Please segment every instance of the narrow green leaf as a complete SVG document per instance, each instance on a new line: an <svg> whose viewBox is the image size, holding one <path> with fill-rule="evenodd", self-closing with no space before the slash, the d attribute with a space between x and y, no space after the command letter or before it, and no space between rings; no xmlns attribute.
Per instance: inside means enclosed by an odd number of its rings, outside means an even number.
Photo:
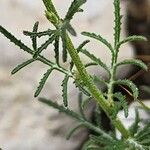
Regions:
<svg viewBox="0 0 150 150"><path fill-rule="evenodd" d="M81 84L79 80L75 80L74 82L76 86L77 87L78 87L80 91L84 93L86 96L90 97L91 95L88 91L88 90L83 87L85 86Z"/></svg>
<svg viewBox="0 0 150 150"><path fill-rule="evenodd" d="M54 45L54 49L56 62L59 66L59 43L60 37L58 36L56 36Z"/></svg>
<svg viewBox="0 0 150 150"><path fill-rule="evenodd" d="M60 110L58 111L66 114L66 115L76 119L80 121L82 120L81 116L78 114L69 109L64 107L65 106L59 105L55 102L54 102L51 100L50 100L43 98L39 98L39 101L46 104L47 105L54 108L55 109Z"/></svg>
<svg viewBox="0 0 150 150"><path fill-rule="evenodd" d="M68 90L67 86L68 88L68 83L69 77L70 76L66 75L62 83L63 91L62 89L63 95L62 96L63 98L63 102L65 107L69 106L68 105L68 95L67 88Z"/></svg>
<svg viewBox="0 0 150 150"><path fill-rule="evenodd" d="M147 139L147 134L150 138L150 122L149 122L143 127L145 128L143 128L137 133L135 137L137 140L138 141L140 141L146 137Z"/></svg>
<svg viewBox="0 0 150 150"><path fill-rule="evenodd" d="M139 93L137 86L131 81L126 79L127 80L119 80L114 82L114 84L123 85L128 86L132 91L134 99L137 100Z"/></svg>
<svg viewBox="0 0 150 150"><path fill-rule="evenodd" d="M77 36L77 34L75 30L69 22L67 25L67 28L66 28L71 35L73 36Z"/></svg>
<svg viewBox="0 0 150 150"><path fill-rule="evenodd" d="M148 137L150 137L150 126L146 131L145 129L145 133L144 131L141 135L137 136L137 138L135 138L139 141L140 141L147 138Z"/></svg>
<svg viewBox="0 0 150 150"><path fill-rule="evenodd" d="M14 68L11 73L12 75L16 73L22 69L23 68L35 61L35 59L30 59L26 61Z"/></svg>
<svg viewBox="0 0 150 150"><path fill-rule="evenodd" d="M102 145L100 144L108 145L112 144L114 142L112 138L112 140L106 138L102 136L100 136L90 135L91 142L92 140L94 144L95 143L98 144Z"/></svg>
<svg viewBox="0 0 150 150"><path fill-rule="evenodd" d="M33 37L31 38L32 40L32 46L35 51L37 50L37 37ZM39 24L39 22L37 22L34 24L33 31L33 32L37 33Z"/></svg>
<svg viewBox="0 0 150 150"><path fill-rule="evenodd" d="M64 29L62 29L61 37L62 41L63 48L62 55L63 62L66 62L67 60L67 51L66 38L66 30Z"/></svg>
<svg viewBox="0 0 150 150"><path fill-rule="evenodd" d="M85 117L83 106L82 108L83 98L83 94L84 93L80 92L78 98L79 111L82 117L86 120L86 115Z"/></svg>
<svg viewBox="0 0 150 150"><path fill-rule="evenodd" d="M0 25L0 32L13 43L16 45L21 49L31 54L33 54L33 51L23 43L22 44L21 40L19 40L14 36L10 33L4 28Z"/></svg>
<svg viewBox="0 0 150 150"><path fill-rule="evenodd" d="M118 92L119 93L115 93L113 96L118 99L120 103L123 108L126 119L128 116L128 111L129 113L128 108L128 104L126 100L126 98L122 93Z"/></svg>
<svg viewBox="0 0 150 150"><path fill-rule="evenodd" d="M48 30L40 32L35 32L23 31L23 34L27 36L30 36L31 38L36 37L41 38L39 37L46 36L50 36L56 32L56 30L52 30L48 29Z"/></svg>
<svg viewBox="0 0 150 150"><path fill-rule="evenodd" d="M90 97L86 98L86 99L82 101L82 109L85 109L87 105L91 102L92 97Z"/></svg>
<svg viewBox="0 0 150 150"><path fill-rule="evenodd" d="M70 117L75 119L79 121L86 127L94 131L99 134L101 134L106 138L107 138L111 139L111 135L110 137L109 134L106 133L102 130L94 126L89 122L83 119L82 116L81 116L77 113L69 109L64 107L64 106L59 105L51 100L46 99L44 98L40 98L39 101L44 103L49 106L54 108L67 115L67 116L71 116Z"/></svg>
<svg viewBox="0 0 150 150"><path fill-rule="evenodd" d="M128 42L137 41L146 41L148 40L144 37L142 36L132 35L134 36L130 36L119 42L117 47L120 48L120 46Z"/></svg>
<svg viewBox="0 0 150 150"><path fill-rule="evenodd" d="M146 137L148 138L141 141L140 140L140 144L150 146L150 136L148 137Z"/></svg>
<svg viewBox="0 0 150 150"><path fill-rule="evenodd" d="M55 68L50 68L50 70L49 68L45 74L44 74L42 79L41 80L37 89L34 95L34 97L37 97L39 95L43 88L49 76L53 70Z"/></svg>
<svg viewBox="0 0 150 150"><path fill-rule="evenodd" d="M92 38L93 38L99 41L108 47L108 49L112 52L110 53L114 53L113 50L113 48L111 44L105 39L100 35L96 35L95 33L83 32L82 31L82 35Z"/></svg>
<svg viewBox="0 0 150 150"><path fill-rule="evenodd" d="M67 135L66 139L69 140L74 133L80 128L84 127L84 125L82 124L80 124L78 125L69 131L68 135Z"/></svg>
<svg viewBox="0 0 150 150"><path fill-rule="evenodd" d="M55 39L55 35L52 36L44 43L40 46L34 54L33 57L35 59L39 56L41 52L47 48Z"/></svg>
<svg viewBox="0 0 150 150"><path fill-rule="evenodd" d="M98 64L94 62L90 62L90 63L85 64L85 68L87 68L93 66L97 66Z"/></svg>
<svg viewBox="0 0 150 150"><path fill-rule="evenodd" d="M86 1L87 0L73 0L73 1L65 17L65 20L71 20L75 14L75 13L79 12L80 8Z"/></svg>
<svg viewBox="0 0 150 150"><path fill-rule="evenodd" d="M102 127L103 129L101 120L102 118L101 109L99 105L96 105L95 112L94 111L95 121L97 126L102 129Z"/></svg>
<svg viewBox="0 0 150 150"><path fill-rule="evenodd" d="M93 143L93 140L92 142L89 138L84 144L82 148L82 150L89 150L89 145L90 147ZM93 148L93 150L94 150L94 149Z"/></svg>
<svg viewBox="0 0 150 150"><path fill-rule="evenodd" d="M132 64L137 66L145 70L148 70L148 68L145 63L144 64L141 60L135 59L127 59L129 60L125 60L117 64L116 63L116 67L123 65L128 65Z"/></svg>
<svg viewBox="0 0 150 150"><path fill-rule="evenodd" d="M117 44L118 44L120 40L121 26L122 22L121 24L121 19L122 17L120 13L120 0L114 0L114 12L115 18L114 22L115 22L114 32L115 46L117 46Z"/></svg>
<svg viewBox="0 0 150 150"><path fill-rule="evenodd" d="M108 86L107 82L99 76L94 75L93 78L94 82L99 82L101 85L102 83L107 86Z"/></svg>
<svg viewBox="0 0 150 150"><path fill-rule="evenodd" d="M106 70L109 74L110 76L110 71L106 64L103 63L100 59L96 57L92 54L86 50L85 49L83 50L82 48L81 52L91 59L93 61L99 65Z"/></svg>
<svg viewBox="0 0 150 150"><path fill-rule="evenodd" d="M120 102L115 102L115 103L112 114L112 119L116 119L117 116L121 108L122 107Z"/></svg>
<svg viewBox="0 0 150 150"><path fill-rule="evenodd" d="M84 46L90 42L90 40L86 40L84 41L78 46L77 51L78 52L80 52L81 48L82 50Z"/></svg>

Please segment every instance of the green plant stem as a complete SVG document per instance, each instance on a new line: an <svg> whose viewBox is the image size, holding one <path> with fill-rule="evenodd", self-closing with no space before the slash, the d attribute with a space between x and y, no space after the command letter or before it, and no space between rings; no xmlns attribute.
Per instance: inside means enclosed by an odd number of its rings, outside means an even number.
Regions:
<svg viewBox="0 0 150 150"><path fill-rule="evenodd" d="M67 34L66 36L67 48L70 55L78 71L80 76L84 83L91 93L92 95L105 112L107 115L112 121L114 125L121 133L124 138L128 138L129 137L129 133L128 130L127 130L119 119L119 118L112 119L111 116L112 111L109 105L109 104L103 96L102 92L96 87L93 81L87 72L84 65L83 64L78 54L76 49L75 49L69 36Z"/></svg>
<svg viewBox="0 0 150 150"><path fill-rule="evenodd" d="M67 34L66 36L66 41L67 49L78 71L80 76L84 83L91 93L92 95L105 112L107 115L112 121L114 125L121 133L124 138L128 138L129 137L129 133L128 130L127 130L119 119L119 118L112 119L111 117L112 111L110 106L106 99L103 96L102 92L97 88L89 74L87 72L84 65L83 64L79 56L77 51L74 47L70 38ZM55 8L51 0L43 0L44 3L47 9L47 11L51 11L48 6L49 5L50 5L52 10L54 10L54 12L58 18L58 19L60 18L57 13ZM116 60L115 58L113 62ZM113 67L114 67L114 63L113 63ZM116 55L114 56L117 56L117 52Z"/></svg>

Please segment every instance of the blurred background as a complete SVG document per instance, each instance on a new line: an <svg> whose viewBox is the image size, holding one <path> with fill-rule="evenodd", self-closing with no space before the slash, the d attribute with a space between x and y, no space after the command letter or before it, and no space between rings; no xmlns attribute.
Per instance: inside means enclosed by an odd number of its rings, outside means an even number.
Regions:
<svg viewBox="0 0 150 150"><path fill-rule="evenodd" d="M75 135L70 141L66 141L65 137L69 128L73 127L76 122L52 109L38 102L33 95L40 79L47 68L42 64L36 62L13 76L11 74L11 70L18 64L19 64L31 56L23 52L12 44L4 37L0 33L0 147L5 150L72 150L77 147L80 142L80 137L82 140L85 134ZM34 23L39 20L40 24L40 30L46 30L50 25L44 15L44 8L42 0L0 0L0 24L10 31L28 45L31 45L29 38L25 37L22 33L23 30L27 30L31 31ZM87 31L99 33L112 42L113 34L113 9L112 0L87 0L87 2L84 6L84 13L77 14L72 24L78 33L77 39L73 37L73 40L76 46L80 44L85 38L79 34L83 31ZM50 98L61 103L61 85L62 77L60 74L56 75L53 73L40 96ZM104 47L93 41L88 45L89 49L102 59L102 60L110 64L110 54ZM62 17L64 16L71 1L69 0L54 0L58 10ZM74 107L72 109L77 109L77 91L71 83L69 92L70 98L70 107ZM130 45L125 45L122 49L119 57L120 61L124 58L130 58L134 55ZM119 76L125 75L129 71L129 67L124 73L119 72ZM125 2L122 5L122 14L125 14ZM98 72L93 69L94 74L99 73L105 76L104 71ZM123 30L122 37L125 37L124 24L124 19L123 21ZM54 57L48 50L47 55L49 57ZM83 57L83 62L87 59Z"/></svg>

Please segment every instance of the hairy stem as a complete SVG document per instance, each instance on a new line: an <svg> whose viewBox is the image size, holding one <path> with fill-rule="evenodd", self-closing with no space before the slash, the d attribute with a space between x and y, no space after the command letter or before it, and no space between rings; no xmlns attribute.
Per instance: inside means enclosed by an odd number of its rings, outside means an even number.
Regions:
<svg viewBox="0 0 150 150"><path fill-rule="evenodd" d="M111 116L112 111L109 105L109 104L103 96L102 92L96 87L93 81L87 72L84 65L83 64L76 50L73 45L71 40L69 36L67 34L66 38L67 44L67 48L70 55L79 73L81 78L86 86L88 88L92 95L105 112L107 115L112 121L114 125L121 133L124 138L128 138L129 136L128 130L127 130L119 119L119 118L112 119Z"/></svg>

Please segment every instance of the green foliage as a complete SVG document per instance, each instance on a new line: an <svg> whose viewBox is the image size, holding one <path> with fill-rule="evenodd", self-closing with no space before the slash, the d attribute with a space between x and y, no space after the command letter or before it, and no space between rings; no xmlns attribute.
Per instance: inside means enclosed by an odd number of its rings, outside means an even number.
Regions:
<svg viewBox="0 0 150 150"><path fill-rule="evenodd" d="M138 110L136 108L135 113L135 121L134 122L129 129L130 130L130 134L133 136L136 134L139 128L140 119Z"/></svg>
<svg viewBox="0 0 150 150"><path fill-rule="evenodd" d="M117 64L116 63L116 67L123 65L125 65L132 64L137 66L145 70L147 70L148 69L145 63L144 64L141 60L133 59L127 59L129 60L125 60Z"/></svg>
<svg viewBox="0 0 150 150"><path fill-rule="evenodd" d="M65 19L67 20L71 20L75 14L76 13L80 11L80 7L87 1L85 0L74 0L71 5L66 15Z"/></svg>
<svg viewBox="0 0 150 150"><path fill-rule="evenodd" d="M66 31L67 30L63 29L61 34L62 44L63 49L62 53L63 51L62 58L63 62L66 62L67 60L67 51L66 38Z"/></svg>
<svg viewBox="0 0 150 150"><path fill-rule="evenodd" d="M31 38L32 40L32 46L35 51L37 50L37 37L33 37ZM37 33L38 29L39 22L37 22L34 24L33 31L35 33Z"/></svg>
<svg viewBox="0 0 150 150"><path fill-rule="evenodd" d="M137 41L147 41L147 39L146 38L142 36L138 36L134 35L135 36L130 36L121 41L117 44L117 47L120 48L120 46L128 42Z"/></svg>
<svg viewBox="0 0 150 150"><path fill-rule="evenodd" d="M66 108L68 105L68 95L67 88L69 77L70 76L66 75L62 83L63 91L62 89L63 95L62 94L64 105Z"/></svg>
<svg viewBox="0 0 150 150"><path fill-rule="evenodd" d="M126 100L126 98L122 93L118 92L119 93L115 93L114 96L113 94L114 98L118 98L116 99L120 101L116 103L118 104L115 105L118 105L114 112L116 111L118 113L121 107L123 108L126 119L128 116L128 104Z"/></svg>
<svg viewBox="0 0 150 150"><path fill-rule="evenodd" d="M37 97L39 95L43 88L49 76L53 70L55 68L50 68L50 70L49 68L45 74L44 74L42 79L41 80L37 89L34 96Z"/></svg>
<svg viewBox="0 0 150 150"><path fill-rule="evenodd" d="M136 85L131 81L126 79L127 80L119 80L114 82L114 84L123 85L127 86L132 92L133 94L134 99L136 100L138 98L139 92L139 91Z"/></svg>
<svg viewBox="0 0 150 150"><path fill-rule="evenodd" d="M124 86L128 88L132 93L133 97L143 106L144 104L138 100L139 93L136 85L129 80L125 79L121 80L116 78L117 70L119 66L133 64L143 69L147 70L147 66L142 61L134 59L126 60L118 63L118 55L121 45L127 42L144 40L145 42L146 38L139 36L131 36L124 39L120 40L121 27L120 0L114 0L114 14L115 18L114 33L114 45L101 36L94 33L82 32L83 35L98 40L110 50L112 55L111 64L107 64L98 57L83 48L86 44L90 42L89 40L83 41L76 49L74 46L68 33L76 37L76 32L70 23L75 14L82 11L81 7L87 0L73 0L64 19L59 16L52 1L53 0L43 0L46 9L45 13L46 17L54 27L40 32L38 30L39 22L35 23L31 32L29 31L23 31L23 35L30 37L32 43L32 47L31 49L0 25L0 32L18 47L31 55L31 58L17 66L12 72L13 75L25 67L36 61L40 61L50 68L47 71L43 76L35 93L35 98L39 95L53 70L57 70L65 76L64 80L62 82L62 89L63 105L60 105L50 100L44 98L40 98L39 101L49 106L54 108L79 122L77 126L68 134L67 139L69 139L74 132L81 127L85 127L94 131L97 135L91 135L83 147L83 150L100 150L98 149L107 150L149 150L150 144L150 125L148 122L142 130L139 124L141 120L137 110L135 121L129 129L126 129L124 125L117 116L120 109L123 109L125 117L128 117L128 105L125 97L122 93L116 92L114 90L115 85ZM78 100L79 104L79 113L73 111L69 109L68 100L68 84L70 77L80 92ZM122 138L118 139L114 134L112 137L112 133L108 133L102 129L101 118L101 109L105 112L111 121L115 129L120 131ZM96 125L93 123L86 117L85 112L91 100L96 100L96 107L95 111ZM103 68L109 75L107 80L105 80L100 76L92 75L85 69L92 66L96 66L99 70L99 66ZM43 51L47 49L49 45L53 45L55 54L55 60L54 62L42 55ZM82 53L90 59L90 62L83 64L78 53ZM66 63L68 61L67 57L71 57L71 62L69 68L64 68L60 62ZM106 88L106 92L104 94L96 85L98 84L104 84ZM46 41L38 48L38 40L42 37L47 37ZM60 61L60 50L62 47L62 61ZM60 46L60 40L62 41L61 44Z"/></svg>
<svg viewBox="0 0 150 150"><path fill-rule="evenodd" d="M96 33L82 32L82 35L84 35L88 37L90 37L99 41L108 47L108 48L113 54L113 48L111 44L105 39L101 36L99 35L94 34Z"/></svg>
<svg viewBox="0 0 150 150"><path fill-rule="evenodd" d="M23 68L27 66L36 60L34 59L30 59L26 61L14 68L11 73L12 75L16 73L22 69Z"/></svg>
<svg viewBox="0 0 150 150"><path fill-rule="evenodd" d="M13 43L21 49L31 54L33 54L33 51L23 43L22 44L21 40L19 40L14 36L10 33L4 28L0 25L0 32Z"/></svg>
<svg viewBox="0 0 150 150"><path fill-rule="evenodd" d="M82 150L124 150L126 149L126 145L123 141L115 139L108 139L102 136L95 136L91 135L89 139L85 144Z"/></svg>
<svg viewBox="0 0 150 150"><path fill-rule="evenodd" d="M54 49L56 62L59 66L59 43L60 37L58 36L56 36L54 45Z"/></svg>
<svg viewBox="0 0 150 150"><path fill-rule="evenodd" d="M95 58L97 57L95 56L88 51L84 49L81 49L83 50L79 50L93 61L96 63L98 64L96 65L99 65L103 68L110 74L110 73L109 69L106 64L104 64L99 58Z"/></svg>
<svg viewBox="0 0 150 150"><path fill-rule="evenodd" d="M33 57L35 59L39 56L41 52L47 48L55 39L55 36L57 35L54 35L52 36L44 43L40 46L34 54Z"/></svg>
<svg viewBox="0 0 150 150"><path fill-rule="evenodd" d="M121 21L122 15L121 17L120 10L120 0L115 0L114 3L114 8L115 20L114 19L115 23L114 32L115 30L114 35L114 41L115 39L114 43L115 41L114 46L115 46L120 42L120 38L121 28L121 23L122 25Z"/></svg>

